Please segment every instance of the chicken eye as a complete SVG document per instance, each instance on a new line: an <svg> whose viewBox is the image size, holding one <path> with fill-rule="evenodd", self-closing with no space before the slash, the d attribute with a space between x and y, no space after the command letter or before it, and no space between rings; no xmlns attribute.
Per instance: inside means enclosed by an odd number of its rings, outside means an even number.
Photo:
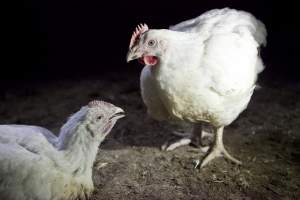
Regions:
<svg viewBox="0 0 300 200"><path fill-rule="evenodd" d="M100 120L101 120L103 116L99 116L95 119Z"/></svg>
<svg viewBox="0 0 300 200"><path fill-rule="evenodd" d="M149 40L148 42L148 46L152 47L156 44L155 40Z"/></svg>

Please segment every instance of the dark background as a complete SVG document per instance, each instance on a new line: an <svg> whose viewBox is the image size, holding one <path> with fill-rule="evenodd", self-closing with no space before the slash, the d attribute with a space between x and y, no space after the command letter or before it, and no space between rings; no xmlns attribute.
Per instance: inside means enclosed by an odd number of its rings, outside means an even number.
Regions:
<svg viewBox="0 0 300 200"><path fill-rule="evenodd" d="M20 8L13 5L4 19L8 26L8 37L3 39L9 42L4 60L9 60L1 66L1 80L44 80L100 77L107 72L123 73L138 73L142 67L134 63L127 64L125 59L131 34L136 25L141 22L146 22L150 28L166 28L170 25L195 17L210 9L228 7L249 11L266 24L268 32L268 45L263 50L262 54L267 67L264 73L268 78L295 81L300 80L298 63L299 41L298 13L296 10L296 6L287 1L280 1L280 4L270 1L249 1L227 0L213 1L209 0L179 1L121 1L79 0L49 1L36 0L23 2Z"/></svg>

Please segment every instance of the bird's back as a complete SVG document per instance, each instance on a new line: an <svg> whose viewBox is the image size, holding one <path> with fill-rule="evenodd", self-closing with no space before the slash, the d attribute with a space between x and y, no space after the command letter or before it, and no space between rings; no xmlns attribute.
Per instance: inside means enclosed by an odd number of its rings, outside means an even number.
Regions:
<svg viewBox="0 0 300 200"><path fill-rule="evenodd" d="M76 195L76 192L81 192L79 184L73 180L71 173L65 173L65 170L61 170L60 166L50 157L40 154L22 144L12 143L0 143L0 195L3 199L12 200L17 200L21 199L28 200L34 199L41 200L54 200L65 199L68 197L73 196L74 197L69 199L75 199Z"/></svg>
<svg viewBox="0 0 300 200"><path fill-rule="evenodd" d="M211 10L193 19L191 19L170 27L170 30L182 32L195 33L199 35L203 42L203 51L198 54L198 58L202 60L200 65L204 70L202 76L210 81L210 84L215 91L220 94L223 95L240 93L244 91L251 91L256 82L257 76L264 68L264 66L259 54L259 50L260 45L266 45L266 37L267 33L264 24L258 20L250 13L244 11L240 11L233 9L226 8Z"/></svg>
<svg viewBox="0 0 300 200"><path fill-rule="evenodd" d="M10 125L0 125L0 143L25 143L28 145L43 145L44 147L45 148L50 147L54 147L57 140L57 137L50 131L49 130L42 127L37 126L21 125L17 125L14 124Z"/></svg>
<svg viewBox="0 0 300 200"><path fill-rule="evenodd" d="M35 166L39 165L43 165L43 162L48 162L52 156L56 156L56 150L54 146L47 139L44 135L43 132L49 135L53 134L45 128L35 126L15 125L0 125L0 171L1 177L5 176L7 181L12 176L7 176L7 174L15 175L20 173L24 175L30 171L29 169L33 170ZM22 176L19 176L18 180L22 180Z"/></svg>
<svg viewBox="0 0 300 200"><path fill-rule="evenodd" d="M51 132L44 128L35 126L13 125L0 125L0 196L9 200L28 199L43 199L47 200L62 199L64 195L76 194L77 188L77 183L73 181L71 174L66 170L69 165L64 161L63 154L59 153L53 144L49 143L47 137L54 139L55 137Z"/></svg>
<svg viewBox="0 0 300 200"><path fill-rule="evenodd" d="M169 26L171 30L183 32L198 33L203 37L209 37L213 34L219 34L232 33L243 34L247 32L253 35L259 46L260 45L266 45L266 38L267 32L264 24L253 16L253 15L247 12L243 11L239 11L234 9L225 8L223 9L215 9L208 11L197 17L193 19L187 20L173 26Z"/></svg>
<svg viewBox="0 0 300 200"><path fill-rule="evenodd" d="M30 150L23 144L19 144L15 142L4 141L2 136L0 146L0 193L1 197L11 200L20 199L31 199L38 194L31 193L34 191L39 191L36 189L40 188L41 190L44 188L37 185L43 183L39 180L47 173L43 173L43 170L48 173L52 169L46 169L50 167L45 160L45 157L43 157L32 150ZM32 181L36 179L36 183ZM49 199L46 196L45 199Z"/></svg>

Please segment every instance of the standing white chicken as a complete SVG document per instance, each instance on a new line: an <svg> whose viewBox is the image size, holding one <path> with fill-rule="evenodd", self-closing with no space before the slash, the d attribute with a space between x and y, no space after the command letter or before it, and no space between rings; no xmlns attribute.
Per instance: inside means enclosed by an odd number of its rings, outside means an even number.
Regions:
<svg viewBox="0 0 300 200"><path fill-rule="evenodd" d="M149 115L158 120L182 120L194 124L193 135L184 138L174 144L170 145L166 150L171 150L179 146L191 143L193 138L197 137L201 140L203 133L201 126L201 122L209 122L214 128L215 140L209 152L202 161L200 167L204 166L213 159L219 156L223 156L238 164L242 163L231 156L225 149L223 145L223 129L233 121L247 107L255 87L257 76L264 68L263 64L258 51L260 45L266 45L266 30L264 24L249 13L227 8L209 11L194 19L188 20L171 27L170 30L163 29L157 30L148 28L146 24L138 26L132 36L127 57L127 61L138 59L146 64L141 74L141 89L143 100L147 107Z"/></svg>
<svg viewBox="0 0 300 200"><path fill-rule="evenodd" d="M92 178L92 168L99 146L119 118L123 117L123 110L109 103L101 101L92 101L88 105L81 108L78 112L71 116L67 122L61 129L59 136L57 137L45 128L35 126L15 125L0 125L0 197L4 200L64 200L87 199L94 188Z"/></svg>

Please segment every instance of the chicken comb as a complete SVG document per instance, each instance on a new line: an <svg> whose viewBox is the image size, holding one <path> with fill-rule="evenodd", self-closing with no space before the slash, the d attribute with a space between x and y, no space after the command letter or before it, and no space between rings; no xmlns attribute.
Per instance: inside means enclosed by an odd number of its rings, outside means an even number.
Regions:
<svg viewBox="0 0 300 200"><path fill-rule="evenodd" d="M137 40L140 36L143 33L149 30L148 26L144 23L145 24L139 24L136 28L132 35L129 48L131 49L133 47Z"/></svg>
<svg viewBox="0 0 300 200"><path fill-rule="evenodd" d="M114 106L111 104L103 101L97 100L93 100L88 103L88 107L92 108L93 107L97 107L102 106L106 105L104 106Z"/></svg>

